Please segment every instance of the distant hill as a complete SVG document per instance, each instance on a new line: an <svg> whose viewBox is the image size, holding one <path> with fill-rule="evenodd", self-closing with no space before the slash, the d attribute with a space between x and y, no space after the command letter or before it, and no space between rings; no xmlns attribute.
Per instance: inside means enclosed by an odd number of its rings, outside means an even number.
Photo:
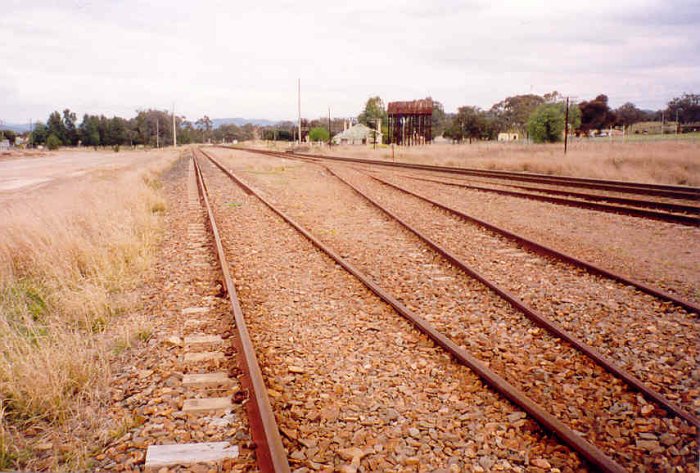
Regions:
<svg viewBox="0 0 700 473"><path fill-rule="evenodd" d="M13 131L17 133L22 133L26 132L30 130L30 125L28 124L16 124L0 122L0 129L12 130Z"/></svg>
<svg viewBox="0 0 700 473"><path fill-rule="evenodd" d="M237 126L242 126L246 124L251 124L257 126L270 126L279 122L265 119L257 119L235 118L216 118L212 119L213 127L218 128L219 126L233 124Z"/></svg>

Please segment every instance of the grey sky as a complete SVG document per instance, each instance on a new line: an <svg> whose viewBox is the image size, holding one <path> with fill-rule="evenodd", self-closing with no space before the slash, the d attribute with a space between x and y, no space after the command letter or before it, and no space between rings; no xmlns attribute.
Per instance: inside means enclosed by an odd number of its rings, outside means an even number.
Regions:
<svg viewBox="0 0 700 473"><path fill-rule="evenodd" d="M700 1L610 1L577 2L448 0L252 1L33 0L4 0L0 32L0 120L25 123L30 118L44 120L51 110L69 108L79 113L132 116L138 108L170 108L175 101L177 112L193 120L207 113L211 117L290 119L296 116L296 79L302 79L302 115L309 117L325 116L329 105L334 116L357 115L369 95L379 95L386 101L434 97L450 112L462 105L478 105L485 109L509 95L556 90L585 100L606 92L614 106L630 100L643 108L660 108L671 98L685 92L700 92Z"/></svg>

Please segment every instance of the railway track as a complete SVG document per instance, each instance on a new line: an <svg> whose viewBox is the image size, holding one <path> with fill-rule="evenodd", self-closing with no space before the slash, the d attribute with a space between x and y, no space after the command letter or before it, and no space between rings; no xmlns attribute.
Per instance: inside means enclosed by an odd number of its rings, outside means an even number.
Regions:
<svg viewBox="0 0 700 473"><path fill-rule="evenodd" d="M625 197L611 193L582 192L566 188L565 186L542 185L538 186L526 185L509 182L503 179L476 179L469 177L464 177L452 182L458 183L463 182L473 182L478 184L495 185L501 187L518 189L533 192L558 196L565 196L583 200L587 200L597 202L618 204L636 207L662 210L669 212L684 213L690 215L700 215L700 206L669 198L662 198L655 200ZM405 174L406 177L418 179L426 177L424 176ZM440 176L436 172L436 177Z"/></svg>
<svg viewBox="0 0 700 473"><path fill-rule="evenodd" d="M522 190L511 190L507 189L432 178L412 176L406 176L412 179L468 189L546 202L573 207L588 209L612 213L696 226L700 224L700 207L672 203L589 194L521 186L511 186ZM544 194L553 194L570 196L576 198L565 198Z"/></svg>
<svg viewBox="0 0 700 473"><path fill-rule="evenodd" d="M312 325L314 336L321 338L321 343L334 345L350 336L351 342L347 360L350 366L334 352L295 360L291 372L304 379L294 378L294 390L302 390L302 385L311 384L312 392L301 392L296 399L293 394L285 393L284 384L290 376L284 366L290 361L285 357L278 363L268 364L270 387L274 392L279 415L284 417L281 425L291 451L299 442L309 446L323 444L323 440L313 438L313 432L330 430L336 437L343 434L343 430L351 428L353 443L358 432L378 422L371 420L379 409L371 404L384 404L386 411L379 415L386 431L376 439L388 438L387 445L404 441L396 438L398 429L402 429L400 436L407 437L409 444L406 448L422 446L417 440L420 436L418 426L426 439L425 444L436 444L440 451L457 451L461 448L470 449L464 461L481 451L482 455L478 460L487 467L496 463L507 469L514 468L510 462L520 462L518 450L525 448L525 466L529 465L527 450L538 457L544 454L549 459L562 467L579 469L581 465L552 440L547 440L529 429L520 431L525 415L506 405L494 394L487 393L475 377L442 356L440 347L413 335L408 325L398 323L396 317L388 309L377 312L377 304L382 300L427 332L431 338L439 335L431 331L430 327L377 286L370 283L370 289L381 299L371 300L368 307L362 307L364 297L351 287L339 295L349 314L359 305L363 310L359 312L358 321L363 334L359 339L346 330L336 334L335 325L345 326L354 322L344 315L341 320L326 320L319 315L320 325L303 313L303 324L294 323L294 312L287 309L302 302L294 295L303 291L298 288L287 285L283 295L294 296L275 308L283 317L276 317L272 326L260 333L266 346L273 345L274 351L267 356L293 353L300 356L298 342L291 346L286 343L291 333L295 339L303 326ZM326 269L318 269L324 276L310 282L307 268L320 258L318 254L295 255L298 261L290 262L287 255L281 256L265 243L261 252L259 235L250 233L242 217L231 228L240 229L241 233L233 237L243 248L253 250L244 258L247 262L251 257L263 261L267 271L272 271L273 280L277 280L274 270L279 268L281 279L277 284L287 284L294 279L284 272L299 266L304 274L302 281L304 291L318 289L320 294L313 297L313 306L306 306L306 313L323 302L325 290L317 285L330 283L346 286L335 277ZM356 386L344 378L344 384L330 383L331 390L318 392L318 378L328 371L328 363L332 366L333 373L349 370L365 384L370 383L374 394L363 401L368 404L361 409L350 407L350 415L336 421L338 404L342 405L339 394L351 395L350 402L355 398L354 390L364 391L369 387ZM322 403L330 397L330 405L320 409L321 420L313 414L310 428L303 424L299 429L307 439L298 439L291 427L299 418L309 417L301 414L298 406L290 413L289 406L309 405L312 396ZM606 457L565 427L561 434L568 436L571 442L592 456L589 460L603 471L623 471ZM249 198L253 190L243 184L242 191L225 193L227 199L237 199L238 208L247 209L253 207ZM484 367L478 374L508 392L517 399L519 394ZM349 469L341 467L340 471L352 471L354 460L372 454L353 447L340 450L350 462ZM459 358L469 362L473 360L460 349L443 337L439 340ZM462 422L474 438L466 438L462 442L460 430L454 432L455 415L463 418ZM502 425L514 424L506 437L502 437L506 432L495 434L490 424ZM289 237L283 228L274 230L273 234L289 245ZM383 471L402 467L378 464L370 464L372 470ZM415 427L407 428L404 417L409 418L417 416L425 420L414 423ZM258 212L252 218L256 221L271 219L278 228L280 222ZM389 365L399 364L400 373L382 375ZM390 338L379 340L372 336L378 330L392 334ZM404 468L416 464L416 456L401 459ZM540 413L538 406L523 400L528 412ZM446 391L436 390L434 376L438 376L441 383L449 387ZM543 418L538 420L559 425L556 420L541 411ZM432 404L429 417L422 413L426 402ZM396 385L396 378L409 377L409 383ZM545 459L532 458L533 465L545 465ZM353 268L336 256L336 261L348 270ZM284 334L279 338L270 333L281 328ZM211 176L207 187L214 187L216 176ZM257 300L251 307L258 310L263 302ZM378 448L376 443L373 451L380 454L385 447ZM494 454L505 449L500 459ZM332 302L335 311L343 309ZM427 428L426 425L435 424L435 429ZM424 467L430 465L426 455ZM512 445L515 441L524 443L518 446ZM306 238L313 237L306 233L300 233ZM302 228L293 227L299 232L305 232ZM361 278L362 274L358 272L353 276ZM372 380L367 379L368 374L374 376ZM481 366L478 362L474 362L477 369ZM387 346L378 352L378 347ZM265 199L260 206L267 205ZM444 462L451 461L449 455ZM348 294L355 296L349 300Z"/></svg>
<svg viewBox="0 0 700 473"><path fill-rule="evenodd" d="M623 284L632 286L641 291L677 305L688 311L700 314L700 306L694 302L683 298L673 293L643 282L615 271L609 270L597 264L589 262L565 252L557 250L550 246L544 245L515 232L511 231L470 214L439 202L433 198L409 189L375 174L373 178L408 195L415 197L445 211L457 216L467 222L475 224L515 242L523 247L541 255L551 257L584 270L594 275L606 277ZM319 162L293 153L280 153L251 149L245 151L285 159L297 159L308 162ZM229 147L222 148L237 149Z"/></svg>
<svg viewBox="0 0 700 473"><path fill-rule="evenodd" d="M694 205L645 199L586 193L569 190L560 190L537 187L508 184L518 190L492 186L500 184L493 181L489 187L472 183L457 182L429 176L409 176L414 179L485 192L579 208L695 226L700 226L700 207ZM672 190L673 186L659 186L651 184L631 183L627 185L618 185L617 181L600 181L600 185L593 185L598 181L585 179L582 183L578 178L563 178L550 176L531 175L526 173L514 173L468 170L461 168L440 167L334 157L296 153L283 153L294 157L322 161L339 161L351 164L364 165L376 168L387 166L416 170L436 172L449 175L486 177L518 181L535 182L549 185L583 187L625 194L625 193L679 199L691 201L700 199L700 190L691 187ZM244 149L252 152L265 153L274 156L281 153L252 149ZM538 176L535 180L529 179Z"/></svg>
<svg viewBox="0 0 700 473"><path fill-rule="evenodd" d="M648 396L652 399L654 403L660 403L656 405L664 406L663 407L672 411L675 411L676 415L678 415L686 419L686 421L689 421L689 425L694 426L688 431L692 431L697 425L697 419L693 415L683 411L683 409L680 409L665 400L657 394L653 393L653 390L648 389L642 384L637 381L633 380L630 376L626 376L622 371L618 369L616 371L615 367L608 363L605 369L610 369L612 368L616 375L621 377L627 382L633 384L634 388L642 392L647 396ZM309 234L308 235L308 231L304 230L290 218L287 215L286 217L287 221L296 226L299 231L305 232L305 237L309 239L315 243L319 248L323 248L323 243L317 240L315 242L314 239L316 238ZM347 268L346 269L350 268L351 272L357 276L363 274L356 268L355 268L348 263L342 264L343 258L339 258L335 260L340 262L338 263L342 265ZM229 177L236 180L240 184L245 186L250 192L254 190L247 185L242 183L239 178L233 175L228 171L220 164L217 164L221 170L229 174ZM434 339L440 344L440 336L445 337L445 341L444 339L443 342L449 349L450 343L454 344L451 339L446 337L440 333L435 333L438 337ZM445 249L440 249L439 245L432 244L434 245L429 245L435 250L442 254L443 257L447 257L448 260L450 260L449 253L444 250ZM546 323L542 324L542 318L540 318L540 324L546 327L550 330L554 329L555 333L558 329L552 326L552 324L548 324ZM372 290L372 286L377 284L370 281L364 283ZM570 335L567 340L570 344L572 342L577 343ZM456 258L452 257L451 262L454 264L460 261ZM593 358L598 362L605 361L600 357L596 358L595 355ZM462 263L462 266L459 268L463 271L467 270L469 272L465 267L467 266ZM272 209L275 207L269 202L265 204ZM390 297L384 301L390 302L393 299L395 302L397 300ZM465 357L464 360L459 360L468 364L469 359ZM350 251L347 247L343 249L344 254ZM397 311L401 312L396 305L392 304ZM497 289L493 283L490 289ZM330 251L329 255L333 252L327 248L323 251ZM423 238L424 243L430 240L426 238ZM559 337L563 335L566 337L567 334L559 333ZM285 215L282 211L277 210L281 215ZM399 307L403 307L404 310L406 306L402 306L399 302ZM583 455L589 460L590 460L590 457ZM413 312L408 311L409 316ZM355 192L358 192L358 189L354 189ZM401 313L406 317L406 313ZM607 363L601 363L605 366ZM364 198L366 199L367 197L365 194ZM388 215L392 215L389 211ZM511 299L510 303L512 304L513 302ZM455 355L455 351L451 354ZM587 355L591 355L590 351ZM473 370L475 366L471 366ZM616 452L612 452L613 456ZM414 325L417 322L413 321ZM688 427L687 425L685 428L681 429L682 430ZM420 234L416 233L414 230L414 234ZM543 420L537 419L541 422ZM384 209L384 210L386 214L386 209ZM581 347L579 344L579 350ZM568 421L571 421L570 417ZM623 458L625 454L622 454ZM473 276L475 274L470 274ZM421 327L419 323L419 328ZM664 421L659 421L662 423ZM346 182L346 184L350 184ZM645 410L649 410L645 408ZM404 224L405 227L405 221ZM459 266L459 264L456 265Z"/></svg>
<svg viewBox="0 0 700 473"><path fill-rule="evenodd" d="M620 193L625 193L664 197L694 201L700 200L700 188L695 187L631 182L599 179L559 176L522 172L487 170L480 169L403 163L365 159L318 155L303 153L293 153L296 155L316 159L365 164L376 166L392 167L470 176L489 177L527 182L612 191ZM260 151L252 149L246 149L250 151Z"/></svg>

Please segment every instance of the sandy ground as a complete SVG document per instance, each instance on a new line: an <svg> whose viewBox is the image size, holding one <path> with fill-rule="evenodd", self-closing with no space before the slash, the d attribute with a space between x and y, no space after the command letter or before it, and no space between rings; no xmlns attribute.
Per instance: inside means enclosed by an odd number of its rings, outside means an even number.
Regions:
<svg viewBox="0 0 700 473"><path fill-rule="evenodd" d="M28 192L61 182L81 177L88 173L103 171L110 171L150 164L157 159L163 157L170 150L154 150L124 151L117 153L112 151L72 150L62 150L54 152L47 152L42 154L26 153L19 157L0 160L0 201L7 201L19 196L25 196Z"/></svg>

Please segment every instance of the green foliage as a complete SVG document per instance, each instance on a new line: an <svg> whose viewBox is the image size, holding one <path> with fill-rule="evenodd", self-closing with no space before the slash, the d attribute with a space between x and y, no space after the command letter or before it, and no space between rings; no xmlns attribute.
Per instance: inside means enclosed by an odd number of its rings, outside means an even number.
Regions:
<svg viewBox="0 0 700 473"><path fill-rule="evenodd" d="M78 131L76 126L76 122L77 118L75 113L71 112L68 108L63 111L63 122L66 135L65 134L65 139L64 144L72 146L76 146L78 144L79 136Z"/></svg>
<svg viewBox="0 0 700 473"><path fill-rule="evenodd" d="M616 125L628 126L645 121L647 118L647 114L638 108L631 102L627 102L614 111L616 118Z"/></svg>
<svg viewBox="0 0 700 473"><path fill-rule="evenodd" d="M693 123L700 122L700 94L689 94L685 93L680 97L673 98L668 104L666 112L666 120L675 120L677 115L679 123Z"/></svg>
<svg viewBox="0 0 700 473"><path fill-rule="evenodd" d="M565 106L560 103L546 103L539 106L531 115L527 124L527 128L529 136L535 143L556 142L561 140L565 124L565 114L564 116Z"/></svg>
<svg viewBox="0 0 700 473"><path fill-rule="evenodd" d="M56 137L59 141L59 146L65 144L70 144L67 139L67 133L66 128L60 113L55 110L49 117L47 124L49 139L51 135ZM47 144L48 146L48 139Z"/></svg>
<svg viewBox="0 0 700 473"><path fill-rule="evenodd" d="M0 130L0 140L6 139L8 140L10 144L15 144L17 135L14 131L6 129L4 130Z"/></svg>
<svg viewBox="0 0 700 473"><path fill-rule="evenodd" d="M317 141L326 142L329 140L329 131L325 128L320 127L316 127L311 129L309 133L309 137L312 142L319 142Z"/></svg>
<svg viewBox="0 0 700 473"><path fill-rule="evenodd" d="M54 134L50 134L47 140L46 139L46 144L49 150L57 150L62 145L62 141Z"/></svg>
<svg viewBox="0 0 700 473"><path fill-rule="evenodd" d="M470 141L493 138L497 132L495 121L493 115L489 112L484 111L477 107L467 106L459 108L457 114L452 118L443 135L456 141L460 141L466 138Z"/></svg>
<svg viewBox="0 0 700 473"><path fill-rule="evenodd" d="M45 143L48 136L46 125L42 122L37 122L34 127L34 129L30 135L30 143L35 146L40 145Z"/></svg>
<svg viewBox="0 0 700 473"><path fill-rule="evenodd" d="M382 100L379 96L369 97L366 103L363 111L358 116L358 122L366 125L375 130L377 124L377 120L381 118L382 124L382 129L385 130L388 121L388 117L385 106Z"/></svg>
<svg viewBox="0 0 700 473"><path fill-rule="evenodd" d="M440 102L433 100L433 108L432 112L431 123L432 133L433 137L441 136L449 125L447 117L444 111L444 107Z"/></svg>
<svg viewBox="0 0 700 473"><path fill-rule="evenodd" d="M509 97L491 107L491 112L495 118L497 131L524 131L530 116L536 108L545 102L545 98L541 96L533 94L527 94ZM547 100L555 100L558 95L557 91L550 94L546 94Z"/></svg>

